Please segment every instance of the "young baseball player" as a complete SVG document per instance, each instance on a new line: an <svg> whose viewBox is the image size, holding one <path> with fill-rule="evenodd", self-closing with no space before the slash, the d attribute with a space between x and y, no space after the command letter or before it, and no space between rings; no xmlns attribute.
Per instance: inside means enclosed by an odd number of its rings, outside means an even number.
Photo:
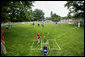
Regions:
<svg viewBox="0 0 85 57"><path fill-rule="evenodd" d="M40 26L39 22L38 25L39 26Z"/></svg>
<svg viewBox="0 0 85 57"><path fill-rule="evenodd" d="M1 30L1 55L2 53L6 54L7 53L5 45L5 40L3 36L3 32L5 31Z"/></svg>
<svg viewBox="0 0 85 57"><path fill-rule="evenodd" d="M78 24L78 27L80 27L80 21Z"/></svg>
<svg viewBox="0 0 85 57"><path fill-rule="evenodd" d="M56 23L57 25L57 20Z"/></svg>
<svg viewBox="0 0 85 57"><path fill-rule="evenodd" d="M40 24L43 26L41 27L44 27L44 23Z"/></svg>
<svg viewBox="0 0 85 57"><path fill-rule="evenodd" d="M48 53L47 47L43 47L45 48L42 50L43 55L47 55Z"/></svg>
<svg viewBox="0 0 85 57"><path fill-rule="evenodd" d="M37 35L38 44L37 42L38 45L40 41L39 42L40 35L38 34Z"/></svg>
<svg viewBox="0 0 85 57"><path fill-rule="evenodd" d="M13 28L12 27L12 25L10 21L8 25L9 29Z"/></svg>
<svg viewBox="0 0 85 57"><path fill-rule="evenodd" d="M35 26L35 23L33 21L33 26Z"/></svg>

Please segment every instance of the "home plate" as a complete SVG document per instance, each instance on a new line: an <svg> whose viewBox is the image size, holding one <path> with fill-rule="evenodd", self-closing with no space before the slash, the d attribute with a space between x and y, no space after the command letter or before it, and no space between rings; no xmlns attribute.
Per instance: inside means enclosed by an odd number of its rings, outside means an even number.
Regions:
<svg viewBox="0 0 85 57"><path fill-rule="evenodd" d="M56 40L57 39L47 39L49 40L44 41L46 40L41 40L39 45L37 44L37 40L33 40L32 47L31 45L31 50L42 50L44 46L47 46L48 50L61 50L61 49Z"/></svg>

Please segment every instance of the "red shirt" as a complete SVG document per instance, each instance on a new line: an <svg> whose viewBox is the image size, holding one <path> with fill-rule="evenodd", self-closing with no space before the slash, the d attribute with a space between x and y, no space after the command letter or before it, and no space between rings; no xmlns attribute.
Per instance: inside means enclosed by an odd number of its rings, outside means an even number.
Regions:
<svg viewBox="0 0 85 57"><path fill-rule="evenodd" d="M4 40L3 35L1 35L1 40L5 41L5 38Z"/></svg>
<svg viewBox="0 0 85 57"><path fill-rule="evenodd" d="M39 37L41 36L37 36L37 39L41 38Z"/></svg>

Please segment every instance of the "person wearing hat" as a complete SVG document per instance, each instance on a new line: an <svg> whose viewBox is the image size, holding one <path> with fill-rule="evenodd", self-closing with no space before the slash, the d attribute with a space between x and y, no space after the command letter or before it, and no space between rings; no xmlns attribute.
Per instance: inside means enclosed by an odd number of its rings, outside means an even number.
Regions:
<svg viewBox="0 0 85 57"><path fill-rule="evenodd" d="M47 55L48 53L47 47L44 47L42 51L43 55Z"/></svg>
<svg viewBox="0 0 85 57"><path fill-rule="evenodd" d="M35 23L33 21L33 25L35 28Z"/></svg>
<svg viewBox="0 0 85 57"><path fill-rule="evenodd" d="M40 24L43 26L41 27L44 27L44 23Z"/></svg>
<svg viewBox="0 0 85 57"><path fill-rule="evenodd" d="M39 42L40 35L38 34L37 35L38 44L37 42L38 45L40 41Z"/></svg>
<svg viewBox="0 0 85 57"><path fill-rule="evenodd" d="M56 23L57 25L57 20Z"/></svg>
<svg viewBox="0 0 85 57"><path fill-rule="evenodd" d="M1 30L1 55L2 53L6 54L7 53L5 45L5 40L3 36L3 32L5 31Z"/></svg>
<svg viewBox="0 0 85 57"><path fill-rule="evenodd" d="M39 22L38 25L39 26L40 26Z"/></svg>

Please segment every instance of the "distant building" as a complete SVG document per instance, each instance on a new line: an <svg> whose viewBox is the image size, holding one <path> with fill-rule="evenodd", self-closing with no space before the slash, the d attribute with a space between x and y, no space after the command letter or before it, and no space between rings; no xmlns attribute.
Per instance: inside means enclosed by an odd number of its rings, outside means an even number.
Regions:
<svg viewBox="0 0 85 57"><path fill-rule="evenodd" d="M60 23L72 24L76 24L80 22L81 24L81 21L83 25L84 24L84 20L80 19L64 19L60 20Z"/></svg>

